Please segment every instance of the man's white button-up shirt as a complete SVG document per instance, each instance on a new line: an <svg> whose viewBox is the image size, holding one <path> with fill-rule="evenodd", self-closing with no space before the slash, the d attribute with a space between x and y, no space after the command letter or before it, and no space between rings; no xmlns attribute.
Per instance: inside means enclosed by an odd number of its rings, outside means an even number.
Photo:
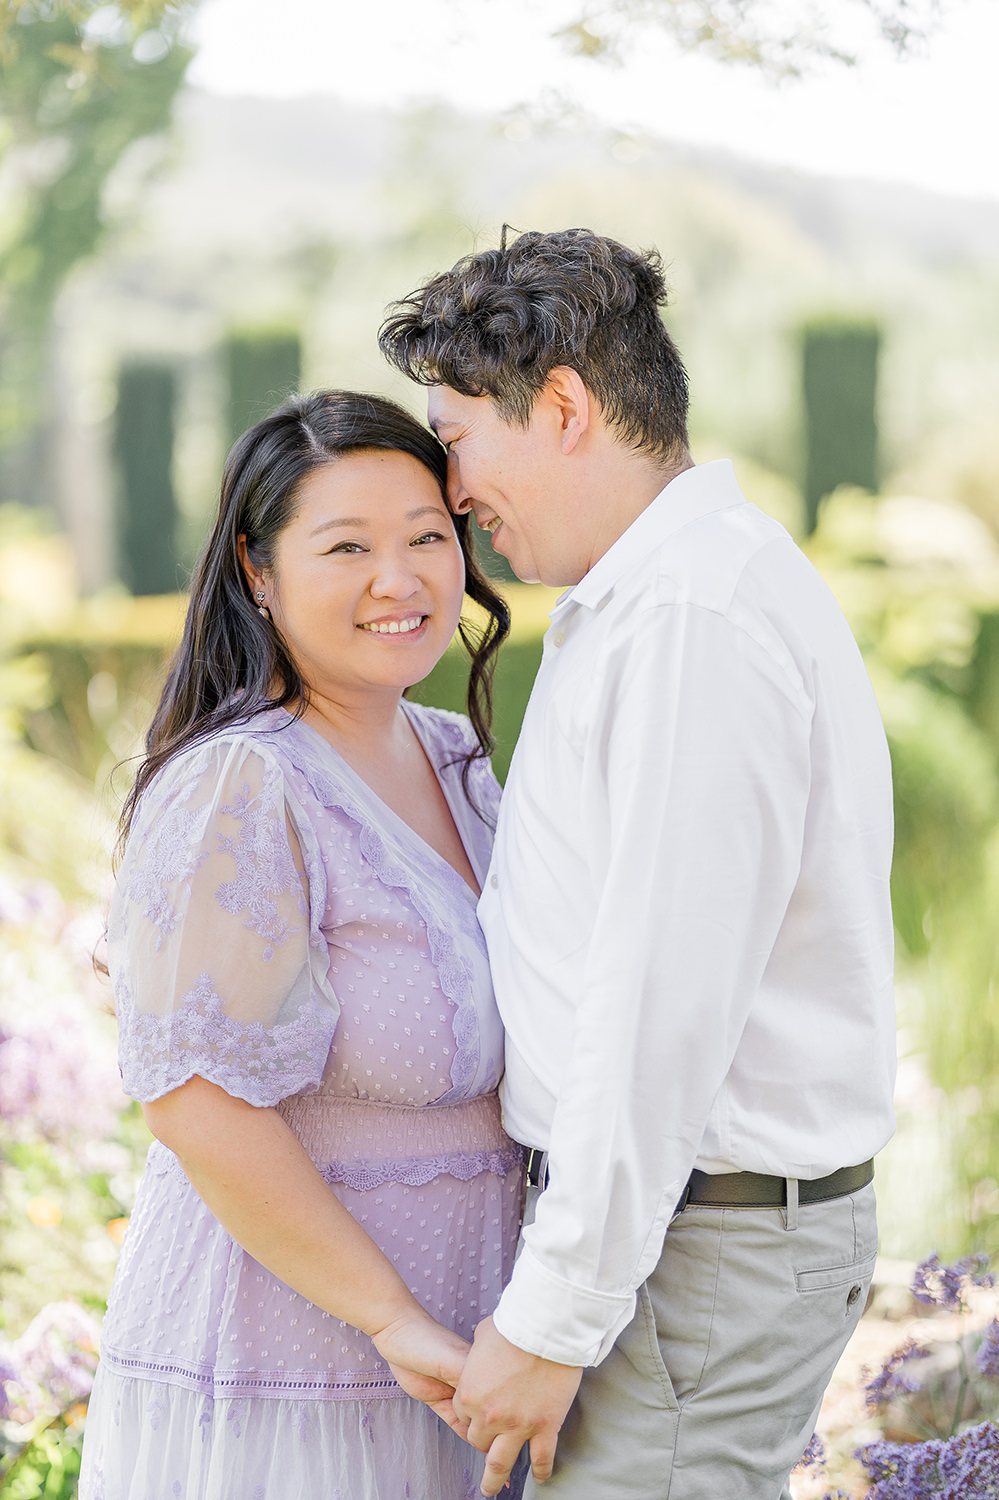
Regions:
<svg viewBox="0 0 999 1500"><path fill-rule="evenodd" d="M866 1160L891 1136L895 1041L892 997L893 935L889 898L892 810L888 751L874 696L850 629L825 584L782 527L744 500L728 461L692 468L675 478L556 607L503 799L491 872L479 905L507 1039L503 1100L506 1129L520 1142L549 1150L551 1179L494 1318L501 1333L524 1349L566 1364L596 1364L634 1313L636 1289L653 1268L689 1171L750 1171L809 1180Z"/></svg>

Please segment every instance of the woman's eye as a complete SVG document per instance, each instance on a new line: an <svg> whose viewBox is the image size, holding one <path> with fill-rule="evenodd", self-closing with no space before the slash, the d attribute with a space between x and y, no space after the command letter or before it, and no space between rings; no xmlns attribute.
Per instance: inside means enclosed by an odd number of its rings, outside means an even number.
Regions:
<svg viewBox="0 0 999 1500"><path fill-rule="evenodd" d="M365 550L360 543L345 541L329 549L330 553L356 553Z"/></svg>
<svg viewBox="0 0 999 1500"><path fill-rule="evenodd" d="M441 532L433 531L422 534L414 540L414 545L421 545L428 542L440 541L445 539Z"/></svg>

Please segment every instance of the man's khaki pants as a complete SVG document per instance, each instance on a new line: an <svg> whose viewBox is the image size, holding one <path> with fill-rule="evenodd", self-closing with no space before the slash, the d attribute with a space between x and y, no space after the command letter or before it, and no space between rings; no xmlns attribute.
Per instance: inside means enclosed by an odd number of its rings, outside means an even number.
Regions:
<svg viewBox="0 0 999 1500"><path fill-rule="evenodd" d="M560 1434L553 1477L540 1488L528 1479L524 1500L763 1500L790 1500L789 1474L808 1444L829 1378L864 1309L876 1257L877 1235L873 1186L854 1194L798 1209L796 1225L783 1210L688 1208L672 1220L659 1264L639 1292L636 1314L602 1364L585 1370L580 1391ZM536 1189L529 1192L528 1213L533 1217Z"/></svg>

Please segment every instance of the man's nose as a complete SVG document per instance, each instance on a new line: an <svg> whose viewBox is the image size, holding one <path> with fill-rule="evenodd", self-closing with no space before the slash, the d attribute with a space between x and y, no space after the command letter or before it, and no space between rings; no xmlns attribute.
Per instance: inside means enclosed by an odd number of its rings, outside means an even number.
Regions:
<svg viewBox="0 0 999 1500"><path fill-rule="evenodd" d="M468 491L462 486L459 465L455 455L448 453L447 491L449 504L453 513L459 515L468 512L472 506L472 498Z"/></svg>

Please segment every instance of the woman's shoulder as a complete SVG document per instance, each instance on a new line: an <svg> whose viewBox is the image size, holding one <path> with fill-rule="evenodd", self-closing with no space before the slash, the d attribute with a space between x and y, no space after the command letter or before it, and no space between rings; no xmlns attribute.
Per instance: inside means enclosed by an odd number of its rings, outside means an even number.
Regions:
<svg viewBox="0 0 999 1500"><path fill-rule="evenodd" d="M408 702L407 707L417 721L420 732L440 773L461 776L462 792L476 811L490 825L495 825L501 789L494 775L489 757L482 752L475 730L467 716L463 714ZM462 774L462 767L467 762L467 774Z"/></svg>
<svg viewBox="0 0 999 1500"><path fill-rule="evenodd" d="M214 730L177 750L156 772L138 801L135 832L156 823L168 809L175 812L246 797L276 802L286 797L287 760L280 752L280 723L270 710L248 719Z"/></svg>
<svg viewBox="0 0 999 1500"><path fill-rule="evenodd" d="M442 751L463 755L478 749L478 741L473 727L467 716L461 713L421 704L411 700L406 700L406 710L416 722L425 741L429 744L440 747Z"/></svg>
<svg viewBox="0 0 999 1500"><path fill-rule="evenodd" d="M258 755L263 762L272 763L279 759L277 730L281 727L273 711L266 711L251 718L218 728L193 740L175 752L159 771L150 787L172 782L189 783L200 771L214 765L223 768Z"/></svg>

